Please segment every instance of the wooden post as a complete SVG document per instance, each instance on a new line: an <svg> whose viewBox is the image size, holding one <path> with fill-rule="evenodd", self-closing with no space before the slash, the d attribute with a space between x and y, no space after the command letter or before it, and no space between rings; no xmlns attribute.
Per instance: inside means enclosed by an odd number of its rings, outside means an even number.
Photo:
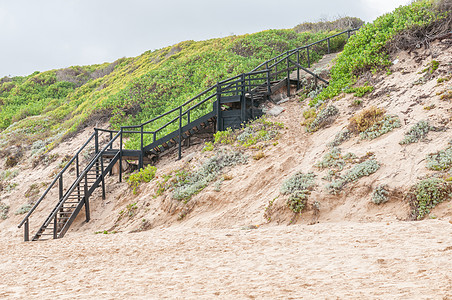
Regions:
<svg viewBox="0 0 452 300"><path fill-rule="evenodd" d="M179 135L178 142L178 160L182 159L181 158L181 152L182 134L182 105L179 109L179 124L178 137Z"/></svg>
<svg viewBox="0 0 452 300"><path fill-rule="evenodd" d="M57 214L55 214L54 219L53 237L53 239L57 239L58 238L57 235L57 231L58 221Z"/></svg>
<svg viewBox="0 0 452 300"><path fill-rule="evenodd" d="M300 70L299 66L300 62L300 53L298 49L297 50L297 90L299 90L301 86L300 85Z"/></svg>
<svg viewBox="0 0 452 300"><path fill-rule="evenodd" d="M123 138L123 134L122 136L123 131L121 127L120 136L120 141L119 158L119 182L122 182L122 150Z"/></svg>
<svg viewBox="0 0 452 300"><path fill-rule="evenodd" d="M59 178L59 199L60 201L63 197L63 175L61 174Z"/></svg>
<svg viewBox="0 0 452 300"><path fill-rule="evenodd" d="M217 113L217 131L221 131L222 129L221 112L221 87L219 83L217 83L217 105L216 109Z"/></svg>
<svg viewBox="0 0 452 300"><path fill-rule="evenodd" d="M140 148L139 165L139 169L142 169L143 167L143 152L144 144L144 136L143 129L144 131L143 125L141 125L140 130L141 138L140 140L141 144Z"/></svg>
<svg viewBox="0 0 452 300"><path fill-rule="evenodd" d="M330 54L330 38L327 39L328 47L328 54Z"/></svg>
<svg viewBox="0 0 452 300"><path fill-rule="evenodd" d="M85 173L85 177L84 194L85 194L84 196L85 208L86 222L89 222L90 220L89 200L88 190L88 186L87 173Z"/></svg>
<svg viewBox="0 0 452 300"><path fill-rule="evenodd" d="M245 96L246 88L246 78L244 73L242 73L241 78L241 82L242 86L241 91L241 123L244 123L246 119L246 100Z"/></svg>
<svg viewBox="0 0 452 300"><path fill-rule="evenodd" d="M287 62L287 97L290 97L290 66L289 55L289 51L286 52Z"/></svg>
<svg viewBox="0 0 452 300"><path fill-rule="evenodd" d="M102 156L100 156L101 166L101 173L100 177L101 175L102 187L102 197L104 201L106 198L105 179L104 181L104 168Z"/></svg>
<svg viewBox="0 0 452 300"><path fill-rule="evenodd" d="M29 219L27 218L25 223L24 230L24 240L25 242L29 241Z"/></svg>
<svg viewBox="0 0 452 300"><path fill-rule="evenodd" d="M310 57L309 50L309 46L306 48L307 52L307 57L308 67L309 69L311 65L310 64Z"/></svg>

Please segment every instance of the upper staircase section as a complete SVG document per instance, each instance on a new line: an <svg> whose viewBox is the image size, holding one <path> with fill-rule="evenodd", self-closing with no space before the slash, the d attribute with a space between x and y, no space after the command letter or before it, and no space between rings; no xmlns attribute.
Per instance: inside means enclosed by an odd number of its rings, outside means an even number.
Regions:
<svg viewBox="0 0 452 300"><path fill-rule="evenodd" d="M350 29L313 43L283 53L262 63L250 72L241 74L219 82L177 107L144 123L133 126L124 126L117 130L95 129L95 131L54 179L44 193L19 224L19 228L24 226L24 240L29 241L30 221L32 214L36 215L37 207L50 196L57 199L56 204L43 223L38 227L32 240L39 240L45 236L61 239L84 206L86 221L90 220L89 199L98 187L102 187L102 197L105 197L105 177L112 174L113 167L118 164L119 181L122 181L122 160L137 160L140 168L145 164L150 162L150 156L157 156L166 150L177 145L180 160L182 143L200 130L213 124L218 131L241 126L245 122L263 114L258 105L275 92L284 92L289 98L293 89L300 90L302 74L308 74L314 78L315 82L321 81L328 85L326 80L310 70L313 53L318 57L331 52L331 42L337 42L336 38L346 39L358 29ZM128 149L124 149L124 139L134 135L139 135L139 144L128 144Z"/></svg>

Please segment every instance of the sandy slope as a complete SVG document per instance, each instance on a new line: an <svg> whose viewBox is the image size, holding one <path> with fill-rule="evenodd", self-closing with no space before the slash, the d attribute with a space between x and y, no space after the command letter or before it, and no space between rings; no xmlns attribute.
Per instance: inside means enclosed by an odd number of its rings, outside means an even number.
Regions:
<svg viewBox="0 0 452 300"><path fill-rule="evenodd" d="M158 229L132 234L123 233L107 235L72 234L70 238L52 241L31 243L12 242L0 244L0 297L52 299L84 298L111 299L137 298L206 299L216 298L225 299L301 299L335 298L372 299L452 299L452 224L445 221L430 220L425 222L357 223L326 223L313 225L275 226L262 227L255 230L187 228L177 226L166 229Z"/></svg>
<svg viewBox="0 0 452 300"><path fill-rule="evenodd" d="M313 134L306 133L301 124L308 101L300 102L295 98L281 105L286 111L271 119L285 124L277 144L264 148L265 158L224 170L232 179L224 182L219 193L209 186L186 204L172 199L170 192L154 198L156 183L143 184L138 195L133 195L125 182L119 184L115 176L107 179L108 193L104 201L97 192L91 200L91 222L85 224L83 212L77 219L64 239L22 244L22 231L16 228L22 217L13 213L25 202L24 193L31 184L51 181L50 175L60 162L33 169L25 163L17 167L21 171L14 181L19 184L13 192L0 194L0 201L11 206L8 220L0 220L0 297L25 298L36 296L43 298L204 298L318 298L423 298L452 299L452 203L448 201L437 206L432 213L439 220L426 220L419 222L405 222L410 208L401 195L422 176L433 174L425 166L425 155L445 148L451 139L452 101L440 100L438 93L452 87L450 81L438 84L437 77L449 75L452 53L436 42L429 50L420 50L416 53L398 53L399 63L391 67L393 73L388 76L382 74L368 78L375 87L375 91L362 99L362 106L357 107L350 105L356 98L349 94L333 103L341 112L333 124ZM349 118L358 111L372 105L384 108L401 119L402 127L371 141L360 141L355 137L340 146L344 153L352 152L360 156L372 151L382 166L377 172L348 186L338 195L327 194L321 172L314 166L328 150L325 144L349 123ZM317 216L310 207L300 216L296 216L287 208L286 198L279 194L282 182L297 171L313 171L319 174L318 186L308 201L320 201L320 211ZM159 177L188 163L194 167L212 154L200 152L201 144L184 150L184 159L180 161L169 155L157 163ZM405 147L398 143L413 124L427 118L432 125L443 127L444 131L430 132L426 140ZM387 184L395 192L388 203L378 206L370 202L371 191L379 184ZM52 151L63 155L72 153L92 132L88 129ZM420 85L411 85L423 75L419 74L433 58L441 63L436 75ZM39 225L54 206L51 196L37 211L32 221L32 228ZM132 217L119 219L119 212L134 202L138 208ZM99 230L118 230L118 234L94 235ZM271 200L275 200L269 215L264 212ZM255 230L241 230L251 224L260 226ZM132 234L127 232L144 229L150 230ZM58 194L56 188L49 195Z"/></svg>

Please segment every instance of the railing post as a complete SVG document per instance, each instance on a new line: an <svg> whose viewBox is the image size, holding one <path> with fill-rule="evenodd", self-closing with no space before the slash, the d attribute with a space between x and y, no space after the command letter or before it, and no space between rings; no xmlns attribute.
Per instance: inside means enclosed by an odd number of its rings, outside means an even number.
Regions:
<svg viewBox="0 0 452 300"><path fill-rule="evenodd" d="M61 174L59 178L59 199L60 201L63 197L63 175Z"/></svg>
<svg viewBox="0 0 452 300"><path fill-rule="evenodd" d="M287 97L290 97L290 68L289 70L290 66L289 56L289 52L288 50L286 54L287 58Z"/></svg>
<svg viewBox="0 0 452 300"><path fill-rule="evenodd" d="M121 127L120 132L120 141L119 158L119 182L122 182L122 154L123 136L123 130Z"/></svg>
<svg viewBox="0 0 452 300"><path fill-rule="evenodd" d="M109 134L110 136L110 143L113 139L113 133L111 130ZM113 149L113 143L111 143L109 148L112 149Z"/></svg>
<svg viewBox="0 0 452 300"><path fill-rule="evenodd" d="M298 48L297 51L297 90L301 89L300 88L300 70L299 66L300 62L300 53Z"/></svg>
<svg viewBox="0 0 452 300"><path fill-rule="evenodd" d="M187 114L187 124L191 123L190 122L190 109L188 109Z"/></svg>
<svg viewBox="0 0 452 300"><path fill-rule="evenodd" d="M182 105L179 109L179 124L178 137L179 135L178 142L178 160L182 159L181 158L181 152L182 134Z"/></svg>
<svg viewBox="0 0 452 300"><path fill-rule="evenodd" d="M98 139L98 131L97 129L93 129L95 130L95 153L97 154L99 152Z"/></svg>
<svg viewBox="0 0 452 300"><path fill-rule="evenodd" d="M106 198L105 182L104 177L104 168L102 156L100 156L101 166L101 173L102 189L102 199L105 200Z"/></svg>
<svg viewBox="0 0 452 300"><path fill-rule="evenodd" d="M56 213L54 217L54 222L53 235L53 239L57 239L57 234L58 218L58 213Z"/></svg>
<svg viewBox="0 0 452 300"><path fill-rule="evenodd" d="M143 168L143 154L144 142L143 125L141 125L140 130L141 138L140 142L141 142L140 150L139 165L139 169Z"/></svg>
<svg viewBox="0 0 452 300"><path fill-rule="evenodd" d="M24 240L25 242L29 241L29 219L27 218L25 223L24 226L25 224L24 229Z"/></svg>
<svg viewBox="0 0 452 300"><path fill-rule="evenodd" d="M156 140L156 131L154 131L153 134L153 142L157 141Z"/></svg>
<svg viewBox="0 0 452 300"><path fill-rule="evenodd" d="M76 173L77 179L80 175L79 162L79 156L77 153L76 158ZM80 184L81 183L77 184L77 190L78 200L80 200Z"/></svg>
<svg viewBox="0 0 452 300"><path fill-rule="evenodd" d="M246 100L245 96L246 88L246 75L243 73L242 72L241 79L241 83L242 87L241 92L241 123L244 123L246 119Z"/></svg>
<svg viewBox="0 0 452 300"><path fill-rule="evenodd" d="M307 52L307 56L308 68L310 68L311 64L310 63L310 59L309 46L306 48Z"/></svg>
<svg viewBox="0 0 452 300"><path fill-rule="evenodd" d="M327 39L328 49L328 54L330 54L330 38Z"/></svg>
<svg viewBox="0 0 452 300"><path fill-rule="evenodd" d="M99 151L98 135L98 131L97 129L93 129L95 130L95 153L96 155ZM96 161L96 176L100 176L99 175L98 171L99 167L98 163Z"/></svg>
<svg viewBox="0 0 452 300"><path fill-rule="evenodd" d="M85 211L86 218L86 222L89 222L90 218L89 201L88 188L88 184L87 173L85 173L85 178L84 193Z"/></svg>
<svg viewBox="0 0 452 300"><path fill-rule="evenodd" d="M271 69L270 71L267 67L267 86L268 94L271 95L271 84L270 75Z"/></svg>
<svg viewBox="0 0 452 300"><path fill-rule="evenodd" d="M221 131L222 130L221 111L221 90L220 92L221 87L219 83L217 83L217 108L216 106L217 114L217 131Z"/></svg>

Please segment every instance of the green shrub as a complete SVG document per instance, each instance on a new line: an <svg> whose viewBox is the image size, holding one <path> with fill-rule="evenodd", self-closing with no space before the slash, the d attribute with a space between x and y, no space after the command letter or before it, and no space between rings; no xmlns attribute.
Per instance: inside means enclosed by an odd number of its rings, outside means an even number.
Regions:
<svg viewBox="0 0 452 300"><path fill-rule="evenodd" d="M144 168L145 169L141 168L137 173L131 174L127 181L132 188L133 188L133 192L135 195L138 188L141 183L147 183L151 181L155 176L157 169L155 166L149 165Z"/></svg>
<svg viewBox="0 0 452 300"><path fill-rule="evenodd" d="M1 202L0 203L0 219L3 219L4 220L8 218L9 206Z"/></svg>
<svg viewBox="0 0 452 300"><path fill-rule="evenodd" d="M427 121L423 120L421 120L410 128L405 134L405 136L403 140L398 143L401 144L408 144L417 142L422 139L425 138L428 133L432 128L428 123Z"/></svg>
<svg viewBox="0 0 452 300"><path fill-rule="evenodd" d="M346 184L356 181L365 176L368 176L376 172L380 168L380 164L373 158L370 158L363 162L356 165L351 169L344 175L339 179L335 180L326 186L327 190L332 194L338 194Z"/></svg>
<svg viewBox="0 0 452 300"><path fill-rule="evenodd" d="M374 190L372 194L372 202L377 205L382 204L388 201L389 192L388 189L387 185L378 185Z"/></svg>
<svg viewBox="0 0 452 300"><path fill-rule="evenodd" d="M25 204L21 206L15 213L15 215L21 215L29 212L33 206L32 204Z"/></svg>
<svg viewBox="0 0 452 300"><path fill-rule="evenodd" d="M322 169L327 168L334 168L339 171L343 170L343 169L347 162L352 160L357 157L352 153L348 153L344 155L342 155L341 150L335 147L330 150L330 152L326 153L321 161L315 164L315 166Z"/></svg>
<svg viewBox="0 0 452 300"><path fill-rule="evenodd" d="M172 195L174 199L188 201L191 197L204 189L213 179L214 181L223 168L230 166L234 166L238 164L247 164L248 157L237 151L219 151L216 155L206 160L197 170L188 172L184 170L175 175L175 179L172 184L174 188Z"/></svg>
<svg viewBox="0 0 452 300"><path fill-rule="evenodd" d="M331 148L336 147L340 145L344 142L350 139L352 135L352 133L349 129L345 128L335 135L335 136L332 142L328 143L327 146Z"/></svg>
<svg viewBox="0 0 452 300"><path fill-rule="evenodd" d="M447 170L451 168L452 168L452 146L450 146L444 150L436 152L436 153L429 154L427 157L427 168L431 170L441 171L443 170Z"/></svg>
<svg viewBox="0 0 452 300"><path fill-rule="evenodd" d="M333 122L336 116L338 115L339 111L335 106L331 105L327 106L319 112L315 118L308 124L306 124L306 131L309 132L314 132L327 125Z"/></svg>
<svg viewBox="0 0 452 300"><path fill-rule="evenodd" d="M383 119L377 122L367 129L359 134L360 135L360 139L365 139L372 140L393 130L393 129L401 127L400 119L395 115L385 115Z"/></svg>
<svg viewBox="0 0 452 300"><path fill-rule="evenodd" d="M411 28L425 28L435 21L441 19L445 19L446 12L439 12L430 0L424 0L422 1L415 1L408 5L397 8L392 12L381 16L371 23L363 25L359 31L349 39L349 42L345 45L344 50L338 57L335 65L331 71L331 76L330 85L315 99L311 101L311 105L315 105L320 100L324 100L336 96L352 85L356 83L358 75L368 70L375 72L378 70L383 69L391 64L388 52L388 44L400 33Z"/></svg>
<svg viewBox="0 0 452 300"><path fill-rule="evenodd" d="M372 86L360 86L362 87L358 87L348 88L343 91L346 93L353 93L355 97L362 97L366 94L374 90L374 87Z"/></svg>
<svg viewBox="0 0 452 300"><path fill-rule="evenodd" d="M280 190L282 194L288 194L289 196L287 203L288 207L295 213L301 213L306 206L309 193L313 190L316 185L315 180L316 175L313 173L309 173L305 174L301 171L296 173L292 176L283 182Z"/></svg>
<svg viewBox="0 0 452 300"><path fill-rule="evenodd" d="M440 203L452 197L452 184L443 179L435 178L430 178L419 181L415 186L413 186L407 195L410 204L411 210L411 217L416 220L420 220L430 213L430 210Z"/></svg>

